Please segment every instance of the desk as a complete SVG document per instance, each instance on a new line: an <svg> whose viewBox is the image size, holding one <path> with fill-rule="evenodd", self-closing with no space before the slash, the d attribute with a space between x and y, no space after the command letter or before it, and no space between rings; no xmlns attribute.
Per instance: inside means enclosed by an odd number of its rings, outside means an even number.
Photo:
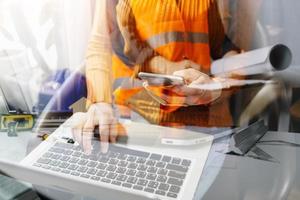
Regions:
<svg viewBox="0 0 300 200"><path fill-rule="evenodd" d="M251 158L228 155L217 153L213 155L215 158L213 162L207 163L205 171L199 184L198 191L195 199L203 198L204 199L226 199L230 200L237 199L262 199L267 200L284 199L295 200L300 198L300 148L288 146L280 146L257 144L257 146L273 157L278 162L268 162ZM300 144L300 134L272 132L268 132L260 141L273 140L282 140ZM219 161L223 159L224 163L220 166L218 166Z"/></svg>
<svg viewBox="0 0 300 200"><path fill-rule="evenodd" d="M16 162L20 161L26 156L27 148L29 142L33 136L33 132L29 131L18 132L18 137L8 137L7 133L5 132L0 132L0 158L4 159L8 159L12 161Z"/></svg>
<svg viewBox="0 0 300 200"><path fill-rule="evenodd" d="M194 199L226 199L230 200L251 199L284 199L295 200L300 198L300 148L288 146L275 146L271 145L257 144L260 148L273 157L276 162L268 162L247 157L234 156L230 155L226 155L220 152L226 147L228 140L222 140L221 142L216 141L213 146L210 155L198 186ZM300 144L300 134L272 132L268 132L261 140L282 140ZM67 195L65 199L78 199L78 197L74 197ZM3 137L0 142L6 142ZM23 140L24 144L29 141ZM21 146L23 150L24 145Z"/></svg>

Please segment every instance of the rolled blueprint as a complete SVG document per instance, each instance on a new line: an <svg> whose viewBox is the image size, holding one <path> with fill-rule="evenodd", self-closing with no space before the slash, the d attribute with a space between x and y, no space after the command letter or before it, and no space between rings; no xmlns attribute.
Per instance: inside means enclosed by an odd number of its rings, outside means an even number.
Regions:
<svg viewBox="0 0 300 200"><path fill-rule="evenodd" d="M291 63L292 59L292 54L289 48L281 43L276 45L267 47L251 51L230 57L225 58L214 61L211 68L211 74L215 76L225 76L231 74L235 74L244 76L245 75L251 75L267 73L267 72L283 70L289 67Z"/></svg>

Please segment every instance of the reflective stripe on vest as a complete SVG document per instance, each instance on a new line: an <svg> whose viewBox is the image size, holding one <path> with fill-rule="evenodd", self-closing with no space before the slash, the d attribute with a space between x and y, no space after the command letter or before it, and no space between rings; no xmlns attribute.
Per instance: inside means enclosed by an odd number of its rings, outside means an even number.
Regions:
<svg viewBox="0 0 300 200"><path fill-rule="evenodd" d="M204 43L208 44L209 42L209 38L207 33L203 33L185 32L167 32L156 35L155 35L146 40L150 46L155 49L173 42L180 42L199 43Z"/></svg>

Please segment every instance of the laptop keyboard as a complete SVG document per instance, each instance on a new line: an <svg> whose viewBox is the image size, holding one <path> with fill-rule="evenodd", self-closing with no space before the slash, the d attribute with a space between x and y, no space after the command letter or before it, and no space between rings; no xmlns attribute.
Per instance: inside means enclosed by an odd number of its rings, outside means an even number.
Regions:
<svg viewBox="0 0 300 200"><path fill-rule="evenodd" d="M33 166L65 174L68 174L75 177L80 177L115 185L122 187L129 188L172 198L177 198L191 164L191 160L179 158L130 149L113 145L109 145L109 151L104 154L99 151L94 150L90 155L86 155L79 146L63 143L57 143L45 153L33 165Z"/></svg>

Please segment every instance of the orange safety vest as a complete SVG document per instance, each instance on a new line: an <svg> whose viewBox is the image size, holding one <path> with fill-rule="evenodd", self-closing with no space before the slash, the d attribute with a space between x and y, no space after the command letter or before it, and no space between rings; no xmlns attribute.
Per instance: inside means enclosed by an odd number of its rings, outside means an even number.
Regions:
<svg viewBox="0 0 300 200"><path fill-rule="evenodd" d="M135 18L137 33L141 40L146 43L155 50L155 52L171 61L177 62L186 59L192 60L202 66L202 71L209 72L211 62L209 42L208 13L209 5L211 0L182 0L181 5L177 4L176 0L129 0L131 8ZM132 76L133 70L125 65L117 56L113 56L113 78L116 80ZM124 105L127 99L139 92L141 88L135 88L129 89L119 88L114 91L115 103Z"/></svg>

